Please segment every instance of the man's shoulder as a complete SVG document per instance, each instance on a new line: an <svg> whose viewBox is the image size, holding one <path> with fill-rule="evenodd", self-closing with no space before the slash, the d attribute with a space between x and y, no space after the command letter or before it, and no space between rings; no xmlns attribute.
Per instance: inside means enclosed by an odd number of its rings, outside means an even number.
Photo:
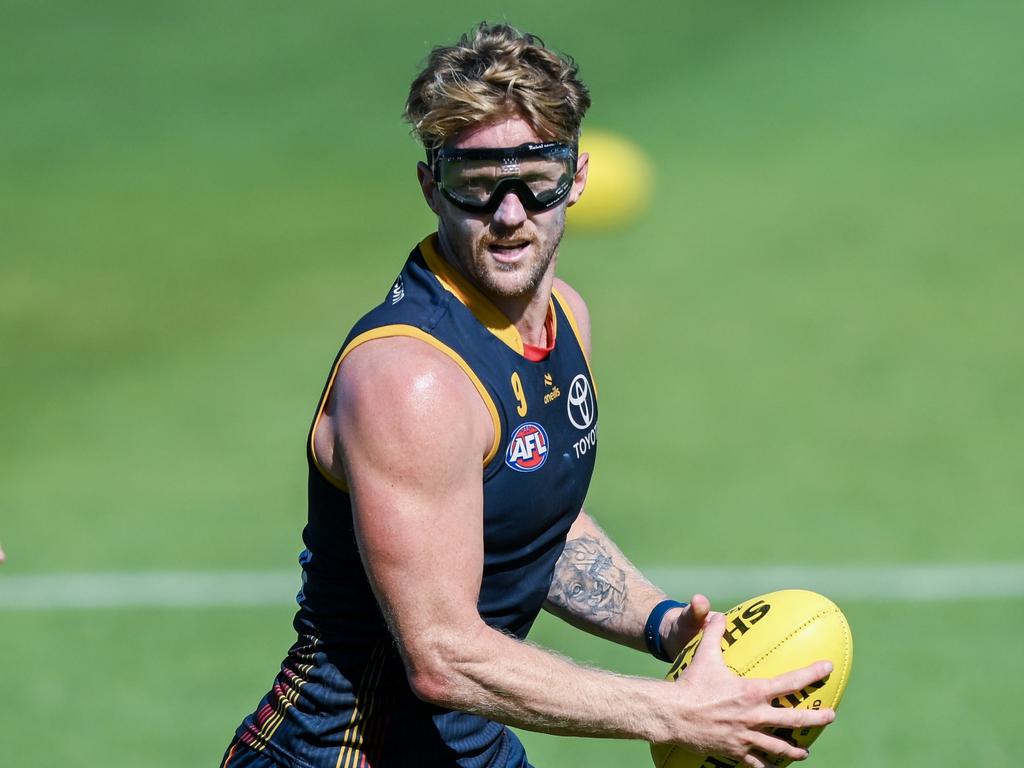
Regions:
<svg viewBox="0 0 1024 768"><path fill-rule="evenodd" d="M448 354L431 343L427 334L408 335L396 333L388 328L389 335L366 341L351 349L338 368L337 383L344 391L359 392L363 391L374 398L399 401L409 397L415 398L429 395L436 402L474 396L474 390L464 373Z"/></svg>
<svg viewBox="0 0 1024 768"><path fill-rule="evenodd" d="M327 416L329 436L348 445L346 453L354 452L356 443L364 446L358 450L371 455L383 445L400 444L411 456L422 450L434 450L453 438L469 447L470 455L484 454L492 442L491 419L470 379L447 354L416 337L390 336L360 344L339 364Z"/></svg>

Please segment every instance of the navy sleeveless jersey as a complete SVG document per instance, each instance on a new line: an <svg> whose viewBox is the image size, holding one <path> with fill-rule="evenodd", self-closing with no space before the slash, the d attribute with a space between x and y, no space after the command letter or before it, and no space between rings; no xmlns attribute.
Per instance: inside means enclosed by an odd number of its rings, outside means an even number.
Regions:
<svg viewBox="0 0 1024 768"><path fill-rule="evenodd" d="M339 354L320 401L307 444L309 467L309 510L302 555L303 583L294 625L298 635L271 690L238 729L235 739L286 767L337 768L404 766L463 766L467 768L527 765L521 743L507 727L484 718L428 705L411 692L402 663L370 587L357 550L349 494L321 470L312 449L313 437L340 363L352 348L374 339L398 336L415 337L438 348L460 365L477 388L493 419L495 438L483 469L484 567L477 609L489 626L525 638L543 604L568 531L583 504L593 469L597 438L597 410L594 384L570 308L556 292L548 309L555 345L545 360L534 362L524 357L521 337L507 318L438 254L436 235L425 239L412 253L384 301L356 324ZM410 452L409 462L425 460Z"/></svg>

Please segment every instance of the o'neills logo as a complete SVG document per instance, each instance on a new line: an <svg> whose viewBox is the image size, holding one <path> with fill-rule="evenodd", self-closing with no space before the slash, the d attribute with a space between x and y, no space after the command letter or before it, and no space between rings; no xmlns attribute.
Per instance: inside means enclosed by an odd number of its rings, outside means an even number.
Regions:
<svg viewBox="0 0 1024 768"><path fill-rule="evenodd" d="M534 422L525 422L514 430L509 441L506 453L505 463L514 470L522 472L532 472L542 467L546 460L548 453L548 438L542 426Z"/></svg>
<svg viewBox="0 0 1024 768"><path fill-rule="evenodd" d="M401 275L399 275L391 290L390 297L391 304L394 305L401 301L405 297L404 281Z"/></svg>

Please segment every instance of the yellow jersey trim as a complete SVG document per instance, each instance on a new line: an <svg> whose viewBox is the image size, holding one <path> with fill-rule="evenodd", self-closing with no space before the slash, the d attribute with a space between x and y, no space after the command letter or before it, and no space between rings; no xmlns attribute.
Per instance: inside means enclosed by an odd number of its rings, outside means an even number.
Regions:
<svg viewBox="0 0 1024 768"><path fill-rule="evenodd" d="M474 314L477 319L493 334L520 355L524 355L524 345L521 335L516 327L490 300L444 259L440 252L437 233L434 233L420 242L419 247L430 270L443 288L451 293ZM551 317L552 338L548 340L548 345L554 345L557 339L557 318L553 303L549 301L549 317Z"/></svg>
<svg viewBox="0 0 1024 768"><path fill-rule="evenodd" d="M372 721L376 703L376 694L386 659L384 652L385 645L381 643L375 647L357 693L348 725L342 737L342 745L334 768L356 768L364 763L365 752L363 748L366 735L364 731L366 725Z"/></svg>
<svg viewBox="0 0 1024 768"><path fill-rule="evenodd" d="M593 374L590 361L589 356L583 342L581 333L575 316L568 302L557 289L552 288L552 295L557 300L568 320L581 351L588 369L591 381L594 387L594 393L596 398L598 387L597 382Z"/></svg>
<svg viewBox="0 0 1024 768"><path fill-rule="evenodd" d="M274 712L261 726L258 735L254 738L255 744L249 744L258 751L263 752L272 739L276 731L283 722L288 709L295 705L301 692L301 688L306 684L308 675L313 665L297 665L298 674L295 679L289 681L288 690L284 692L284 699L278 695L274 703Z"/></svg>
<svg viewBox="0 0 1024 768"><path fill-rule="evenodd" d="M523 340L518 330L501 311L460 273L446 261L440 252L436 233L424 239L419 245L420 251L423 255L428 267L440 284L470 310L482 325L508 346L520 355L524 354Z"/></svg>
<svg viewBox="0 0 1024 768"><path fill-rule="evenodd" d="M549 301L549 307L548 312L551 319L551 337L548 341L548 346L551 346L553 350L557 343L558 333L558 320L557 313L554 306L554 300L552 297Z"/></svg>
<svg viewBox="0 0 1024 768"><path fill-rule="evenodd" d="M485 468L497 454L501 443L501 428L499 414L493 399L483 383L469 365L456 351L417 327L403 324L393 324L378 327L365 332L353 338L340 354L332 372L326 389L321 399L310 435L310 451L315 466L320 473L331 485L345 492L349 490L347 484L331 475L321 464L315 450L315 436L340 365L351 351L362 344L372 340L393 337L411 337L425 342L444 353L464 371L477 390L490 414L494 431L494 436L491 447L483 462Z"/></svg>

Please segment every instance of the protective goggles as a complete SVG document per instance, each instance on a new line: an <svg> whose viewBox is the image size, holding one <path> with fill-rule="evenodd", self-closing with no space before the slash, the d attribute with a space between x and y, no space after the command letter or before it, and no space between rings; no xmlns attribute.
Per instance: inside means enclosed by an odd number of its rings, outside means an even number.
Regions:
<svg viewBox="0 0 1024 768"><path fill-rule="evenodd" d="M561 203L571 190L576 170L577 150L575 146L557 142L526 144L511 148L482 148L464 149L444 147L434 153L431 159L432 172L438 188L447 199L459 208L474 213L494 213L509 192L514 192L525 208L531 211L547 210Z"/></svg>

